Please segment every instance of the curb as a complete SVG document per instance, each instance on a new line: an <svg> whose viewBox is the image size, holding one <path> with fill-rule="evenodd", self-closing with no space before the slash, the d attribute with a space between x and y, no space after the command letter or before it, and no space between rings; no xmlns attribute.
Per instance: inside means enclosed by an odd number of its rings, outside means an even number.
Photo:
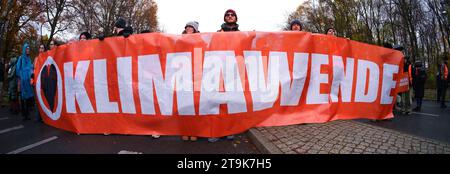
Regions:
<svg viewBox="0 0 450 174"><path fill-rule="evenodd" d="M258 150L264 154L283 154L281 150L276 147L273 143L271 143L268 139L264 138L264 135L256 128L251 128L247 133L250 139L254 144L257 148Z"/></svg>

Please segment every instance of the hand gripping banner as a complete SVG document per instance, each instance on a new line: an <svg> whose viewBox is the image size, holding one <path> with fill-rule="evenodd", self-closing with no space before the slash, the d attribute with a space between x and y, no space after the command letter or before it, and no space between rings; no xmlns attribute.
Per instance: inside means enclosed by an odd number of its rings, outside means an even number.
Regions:
<svg viewBox="0 0 450 174"><path fill-rule="evenodd" d="M363 118L374 119L385 119L393 117L392 111L399 82L403 56L401 52L337 37L303 32L230 32L228 33L206 33L187 35L175 35L156 33L134 35L127 38L121 37L107 38L103 41L96 40L84 41L63 45L39 55L35 65L36 83L36 97L41 115L46 123L55 127L82 134L93 134L186 135L205 137L218 137L243 132L252 127L289 125L303 123L321 123L334 120Z"/></svg>

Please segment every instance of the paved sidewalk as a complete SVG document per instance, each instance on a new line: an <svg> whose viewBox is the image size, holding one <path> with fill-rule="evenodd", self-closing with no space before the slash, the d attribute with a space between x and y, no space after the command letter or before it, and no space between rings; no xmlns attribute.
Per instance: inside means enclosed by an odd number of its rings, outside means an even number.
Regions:
<svg viewBox="0 0 450 174"><path fill-rule="evenodd" d="M313 124L255 128L251 129L248 134L258 148L262 153L281 154L437 154L450 154L450 144L444 143L429 139L422 138L375 126L355 121L347 120L340 120L321 124Z"/></svg>

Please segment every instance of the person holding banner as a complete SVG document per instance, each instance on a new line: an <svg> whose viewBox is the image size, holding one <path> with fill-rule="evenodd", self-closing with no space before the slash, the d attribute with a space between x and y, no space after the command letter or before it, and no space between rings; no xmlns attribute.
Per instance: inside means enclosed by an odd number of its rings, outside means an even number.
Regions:
<svg viewBox="0 0 450 174"><path fill-rule="evenodd" d="M91 40L90 39L92 38L90 33L88 32L84 32L82 33L81 33L79 37L79 41Z"/></svg>
<svg viewBox="0 0 450 174"><path fill-rule="evenodd" d="M21 107L22 111L23 121L30 120L29 116L29 112L32 102L34 94L33 91L32 84L31 80L33 71L33 66L31 60L29 56L30 54L30 50L29 46L26 42L22 49L22 55L20 56L16 65L16 75L18 78L18 89L21 103Z"/></svg>
<svg viewBox="0 0 450 174"><path fill-rule="evenodd" d="M404 114L410 114L411 110L411 104L412 100L410 95L411 91L411 88L409 88L409 90L405 92L401 93L401 112ZM408 80L411 87L412 82L410 76L411 76L411 72L412 66L410 62L409 57L405 57L404 60L404 62L403 73L407 73L409 77L408 76Z"/></svg>
<svg viewBox="0 0 450 174"><path fill-rule="evenodd" d="M424 88L427 77L426 70L421 61L417 61L416 60L414 69L412 73L413 75L413 79L415 95L417 105L416 108L413 109L413 111L421 111L422 102L424 95Z"/></svg>
<svg viewBox="0 0 450 174"><path fill-rule="evenodd" d="M183 34L189 34L200 33L199 29L198 29L199 27L199 23L196 21L192 21L188 22L185 26L185 28L182 33ZM183 141L187 141L189 140L193 141L197 141L198 137L194 136L189 136L183 135L182 138Z"/></svg>
<svg viewBox="0 0 450 174"><path fill-rule="evenodd" d="M448 61L445 60L441 61L441 64L439 68L440 80L440 94L439 98L441 103L441 108L446 108L445 101L447 87L448 79L448 71L447 62Z"/></svg>
<svg viewBox="0 0 450 174"><path fill-rule="evenodd" d="M237 23L237 15L235 11L231 9L229 9L225 12L224 17L224 22L226 22L221 25L221 29L217 31L220 32L226 32L235 31L239 31L238 27L240 26Z"/></svg>
<svg viewBox="0 0 450 174"><path fill-rule="evenodd" d="M303 31L302 25L300 21L296 19L292 21L291 20L290 26L290 30L293 31Z"/></svg>
<svg viewBox="0 0 450 174"><path fill-rule="evenodd" d="M54 49L53 48L58 46L56 42L53 40L51 40L49 44L49 45L50 50Z"/></svg>
<svg viewBox="0 0 450 174"><path fill-rule="evenodd" d="M126 26L126 22L125 19L122 18L118 18L115 23L114 27L113 32L116 36L122 36L126 38L128 38L133 32L133 28L130 26ZM100 34L98 37L99 40L102 41L104 40L106 36L104 34Z"/></svg>
<svg viewBox="0 0 450 174"><path fill-rule="evenodd" d="M18 82L17 84L16 68L17 58L14 57L10 59L7 69L8 69L8 74L7 78L8 82L8 97L10 104L10 110L11 114L15 114L14 115L19 113L19 107L17 86Z"/></svg>
<svg viewBox="0 0 450 174"><path fill-rule="evenodd" d="M331 27L327 29L325 34L328 35L335 36L336 35L335 31L336 32L334 28L332 27Z"/></svg>
<svg viewBox="0 0 450 174"><path fill-rule="evenodd" d="M240 26L237 23L237 15L235 11L231 9L229 9L225 12L224 17L224 19L225 23L221 25L221 30L217 31L220 32L226 32L239 31L238 27ZM211 137L213 138L208 138L208 141L211 142L216 142L220 139L218 138L217 138ZM234 139L234 135L230 135L226 137L228 140L232 140Z"/></svg>

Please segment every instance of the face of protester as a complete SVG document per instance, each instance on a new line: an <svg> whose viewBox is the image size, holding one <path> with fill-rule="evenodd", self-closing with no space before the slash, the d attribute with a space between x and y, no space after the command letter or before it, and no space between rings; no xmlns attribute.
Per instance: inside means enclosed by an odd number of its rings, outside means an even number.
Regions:
<svg viewBox="0 0 450 174"><path fill-rule="evenodd" d="M116 35L117 34L124 29L122 28L120 28L114 27L114 31Z"/></svg>
<svg viewBox="0 0 450 174"><path fill-rule="evenodd" d="M56 46L55 45L54 41L51 41L50 44L50 49L52 49Z"/></svg>
<svg viewBox="0 0 450 174"><path fill-rule="evenodd" d="M302 31L302 27L301 26L297 24L293 24L291 30L294 31Z"/></svg>
<svg viewBox="0 0 450 174"><path fill-rule="evenodd" d="M39 53L41 53L45 51L45 49L44 45L40 45L39 49Z"/></svg>
<svg viewBox="0 0 450 174"><path fill-rule="evenodd" d="M328 35L330 35L335 36L335 32L334 29L330 29L332 28L328 29L327 34Z"/></svg>
<svg viewBox="0 0 450 174"><path fill-rule="evenodd" d="M80 37L80 41L82 41L87 40L85 35L81 35Z"/></svg>
<svg viewBox="0 0 450 174"><path fill-rule="evenodd" d="M26 55L30 55L30 48L28 46L26 49Z"/></svg>
<svg viewBox="0 0 450 174"><path fill-rule="evenodd" d="M192 27L190 26L187 26L185 30L186 32L186 34L193 34L195 31L196 30Z"/></svg>
<svg viewBox="0 0 450 174"><path fill-rule="evenodd" d="M234 13L227 13L225 16L225 21L228 23L235 23L236 21L236 17Z"/></svg>

